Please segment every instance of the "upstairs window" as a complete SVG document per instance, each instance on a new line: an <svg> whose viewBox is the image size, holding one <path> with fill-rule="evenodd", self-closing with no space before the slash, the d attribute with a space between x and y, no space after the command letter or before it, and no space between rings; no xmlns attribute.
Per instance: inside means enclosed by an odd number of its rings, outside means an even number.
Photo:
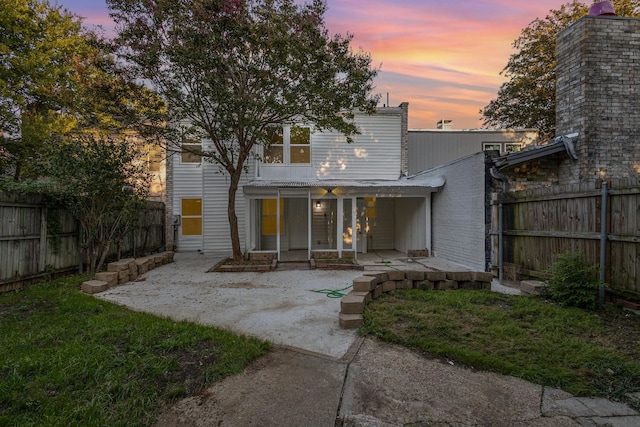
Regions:
<svg viewBox="0 0 640 427"><path fill-rule="evenodd" d="M274 126L269 133L268 141L264 148L264 163L305 164L309 164L311 160L310 128L306 127L291 125L286 125L282 126Z"/></svg>
<svg viewBox="0 0 640 427"><path fill-rule="evenodd" d="M199 154L202 150L202 142L194 139L183 138L182 142L181 163L201 163L203 157Z"/></svg>
<svg viewBox="0 0 640 427"><path fill-rule="evenodd" d="M284 130L283 126L274 126L268 129L268 140L265 145L264 152L264 163L283 163L284 159L284 153L283 149L284 139Z"/></svg>
<svg viewBox="0 0 640 427"><path fill-rule="evenodd" d="M310 163L310 128L304 127L292 126L290 129L290 163Z"/></svg>

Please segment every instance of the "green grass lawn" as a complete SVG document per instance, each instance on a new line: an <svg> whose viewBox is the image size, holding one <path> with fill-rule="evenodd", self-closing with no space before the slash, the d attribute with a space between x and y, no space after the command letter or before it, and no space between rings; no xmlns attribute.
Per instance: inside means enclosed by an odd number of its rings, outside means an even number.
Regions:
<svg viewBox="0 0 640 427"><path fill-rule="evenodd" d="M373 336L471 367L516 376L540 384L560 388L578 396L599 396L627 402L638 408L638 403L626 394L640 391L640 316L611 307L597 312L559 306L536 297L504 295L487 291L425 291L413 289L387 294L367 305L362 333Z"/></svg>
<svg viewBox="0 0 640 427"><path fill-rule="evenodd" d="M215 328L175 321L137 312L85 295L78 290L80 284L87 277L76 276L52 282L34 285L23 291L0 295L0 426L21 426L36 425L57 426L78 425L87 426L150 425L163 405L180 398L200 393L211 383L231 374L241 372L248 363L269 350L268 343Z"/></svg>

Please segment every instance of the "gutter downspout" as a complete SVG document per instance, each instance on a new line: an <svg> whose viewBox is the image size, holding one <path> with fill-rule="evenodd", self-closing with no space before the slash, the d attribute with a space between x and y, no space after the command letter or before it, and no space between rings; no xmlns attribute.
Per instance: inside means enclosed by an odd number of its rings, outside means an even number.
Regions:
<svg viewBox="0 0 640 427"><path fill-rule="evenodd" d="M503 283L504 272L503 259L503 250L504 252L503 243L503 204L501 199L499 203L498 224L498 237L499 241L498 246L499 272L499 282L501 286ZM508 192L508 181L507 177L501 174L493 167L490 169L490 173L493 178L502 182L502 199Z"/></svg>

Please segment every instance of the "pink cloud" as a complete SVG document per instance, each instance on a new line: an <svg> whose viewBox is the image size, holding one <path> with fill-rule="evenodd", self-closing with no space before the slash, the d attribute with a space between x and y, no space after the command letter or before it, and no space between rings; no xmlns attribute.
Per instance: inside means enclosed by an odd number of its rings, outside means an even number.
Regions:
<svg viewBox="0 0 640 427"><path fill-rule="evenodd" d="M480 0L474 1L448 0L401 0L392 2L379 0L327 0L328 8L326 23L330 33L354 34L353 46L371 53L374 65L382 64L382 70L376 81L377 91L382 94L381 103L386 102L386 93L390 92L390 102L396 105L403 101L410 102L410 127L434 127L439 118L453 119L455 128L472 128L480 126L478 111L495 98L504 77L499 75L513 51L510 44L530 22L539 17L544 18L551 9L557 9L568 0L539 0L535 2L515 2L511 0ZM105 0L57 0L59 4L84 17L87 25L102 25L108 32L113 30L113 24L109 18Z"/></svg>
<svg viewBox="0 0 640 427"><path fill-rule="evenodd" d="M434 127L436 120L444 117L454 119L454 125L463 128L473 128L481 126L479 110L487 105L495 96L504 79L500 74L513 50L511 45L522 29L537 17L544 17L550 9L559 7L561 3L554 1L531 3L496 1L465 2L461 1L436 2L432 1L420 2L409 1L389 2L360 0L356 1L330 1L326 24L332 32L355 34L353 44L371 53L374 65L382 63L382 69L377 81L377 89L382 95L382 102L386 101L386 91L393 94L391 104L410 101L410 127Z"/></svg>

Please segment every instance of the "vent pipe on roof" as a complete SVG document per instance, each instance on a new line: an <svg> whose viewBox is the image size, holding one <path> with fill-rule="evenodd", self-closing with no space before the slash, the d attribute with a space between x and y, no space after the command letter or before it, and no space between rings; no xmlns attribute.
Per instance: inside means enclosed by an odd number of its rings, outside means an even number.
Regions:
<svg viewBox="0 0 640 427"><path fill-rule="evenodd" d="M616 16L614 9L613 4L609 1L602 1L592 5L589 10L588 16Z"/></svg>

